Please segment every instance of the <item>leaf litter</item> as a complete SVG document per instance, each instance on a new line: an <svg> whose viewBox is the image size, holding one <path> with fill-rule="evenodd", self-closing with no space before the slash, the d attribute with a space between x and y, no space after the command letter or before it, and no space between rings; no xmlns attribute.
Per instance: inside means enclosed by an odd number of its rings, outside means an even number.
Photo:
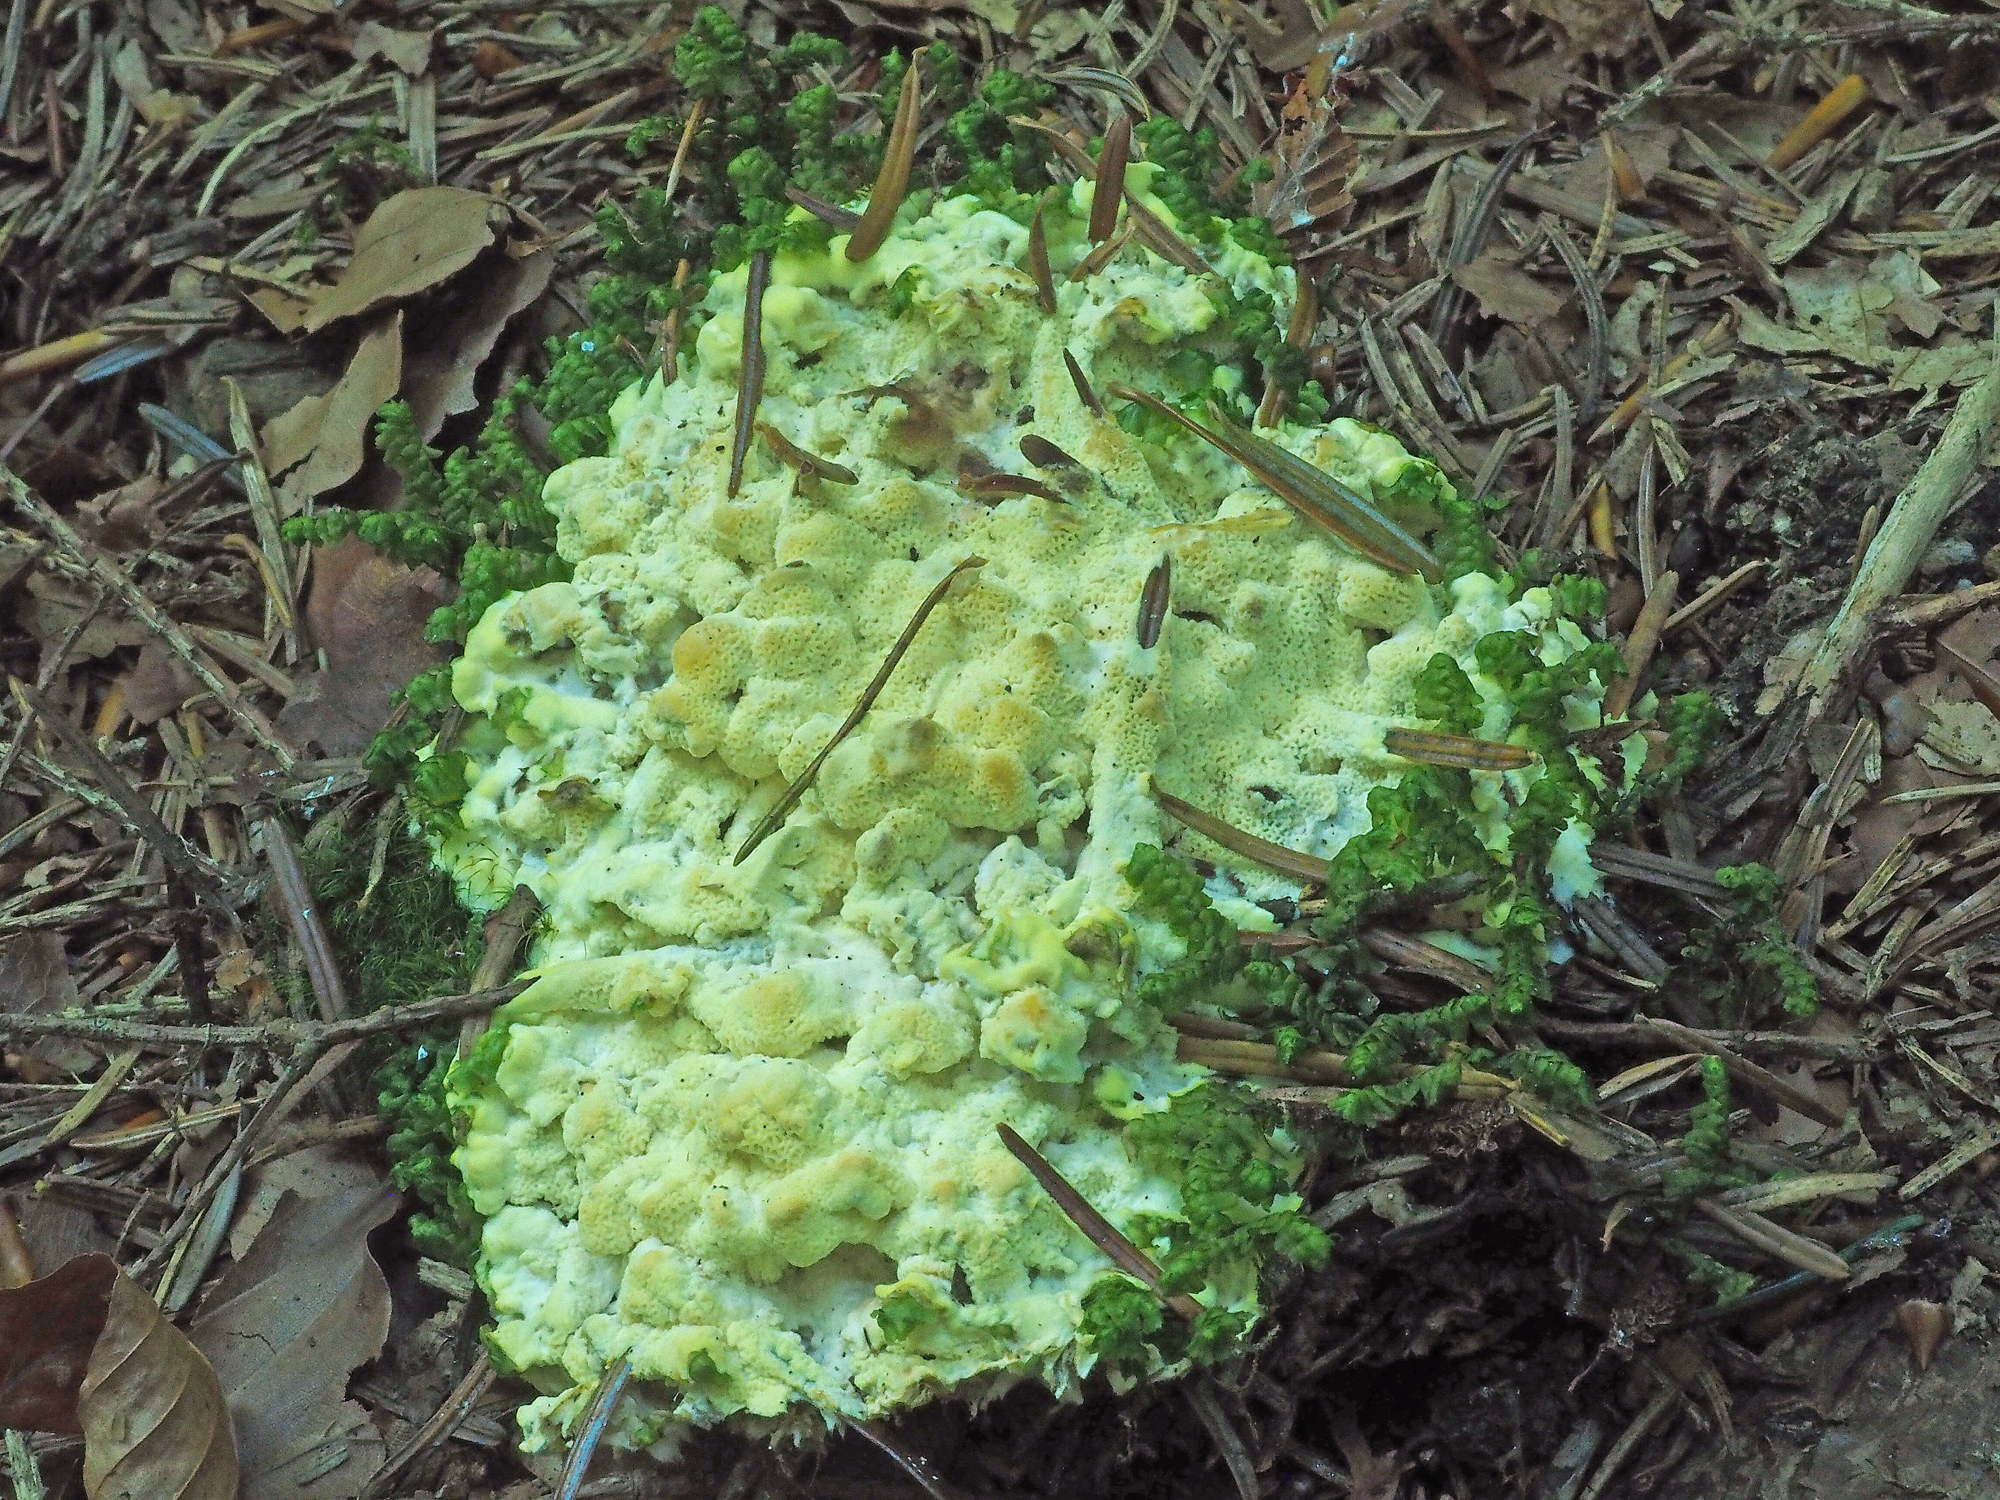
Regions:
<svg viewBox="0 0 2000 1500"><path fill-rule="evenodd" d="M1269 150L1276 171L1252 191L1320 282L1308 354L1330 400L1479 479L1507 547L1557 546L1642 602L1681 580L1643 687L1713 691L1734 725L1700 789L1645 828L1562 971L1542 1037L1638 1081L1593 1120L1459 1103L1312 1184L1316 1202L1371 1195L1334 1267L1294 1297L1274 1344L1203 1398L1200 1425L1166 1392L1048 1412L1011 1396L953 1440L956 1475L974 1489L1094 1494L1132 1474L1103 1435L1116 1422L1174 1493L1219 1450L1218 1483L1472 1494L1445 1469L1608 1493L1639 1473L1661 1493L1703 1495L1765 1461L1955 1492L1945 1455L1992 1418L1964 1361L1996 1310L1975 1269L1994 1228L1987 1178L1999 1081L1992 715L1950 653L1993 667L1994 469L1975 463L1916 542L1889 527L1952 411L1984 377L2000 258L1983 69L2000 29L1986 10L1801 6L1781 17L1638 3L1343 7L1138 0L1104 9L843 2L862 59L914 37L1061 79L1063 127L1089 140L1105 121L1097 77L1215 134L1221 172ZM572 6L525 17L466 2L352 19L331 3L285 6L275 19L152 0L142 17L46 6L0 48L0 231L10 267L0 426L9 466L91 540L72 550L17 504L1 541L10 669L105 756L97 767L10 696L0 737L0 953L40 965L7 1000L0 1162L38 1208L79 1216L154 1288L166 1270L258 1298L368 1299L368 1228L323 1247L289 1240L257 1180L298 1154L380 1141L358 1046L479 1011L403 995L384 1021L313 1032L296 924L249 899L264 881L252 821L297 815L306 853L337 844L380 900L398 810L366 785L357 754L428 654L421 630L441 583L328 547L310 558L263 542L258 507L384 496L368 413L384 393L405 396L448 447L587 304L597 203L659 173L619 151L624 127L675 102L659 68L685 19L662 7ZM1842 1300L1736 1322L1717 1353L1758 1454L1718 1446L1667 1390L1696 1389L1684 1270L1636 1249L1620 1208L1685 1132L1705 1056L1722 1055L1753 1106L1743 1148L1801 1181L1898 1173L1903 1187L1685 1221L1691 1249L1775 1286L1806 1240L1859 1255ZM388 1295L421 1332L422 1359L282 1364L262 1411L311 1411L331 1495L379 1460L348 1408L409 1454L394 1483L491 1495L523 1474L492 1417L519 1399L471 1354L464 1273L423 1259ZM1826 1008L1811 1027L1760 1032L1659 979L1716 898L1687 895L1688 873L1784 856L1783 929L1819 974ZM1902 1305L1950 1308L1912 1424L1833 1397ZM694 1445L675 1484L833 1494L868 1470L840 1444L813 1468L718 1440ZM1850 663L1853 686L1796 734L1797 694L1849 589L1891 564L1908 569ZM235 450L220 375L239 379L276 496L222 486L156 506L191 465ZM223 908L178 886L108 792L111 776L229 880ZM1764 1395L1797 1369L1829 1436L1808 1436ZM1387 1002L1424 1004L1438 980L1391 944ZM57 1484L83 1482L74 1439L40 1452ZM160 437L134 413L165 400L191 428ZM801 13L781 4L752 21L770 40ZM1385 1375L1410 1397L1400 1413L1368 1400ZM1628 1405L1605 1388L1614 1368L1648 1398ZM1553 121L1514 161L1507 144Z"/></svg>

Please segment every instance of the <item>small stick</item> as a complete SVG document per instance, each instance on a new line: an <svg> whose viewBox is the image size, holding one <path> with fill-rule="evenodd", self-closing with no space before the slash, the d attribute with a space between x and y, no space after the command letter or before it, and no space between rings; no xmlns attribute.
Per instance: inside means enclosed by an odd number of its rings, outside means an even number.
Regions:
<svg viewBox="0 0 2000 1500"><path fill-rule="evenodd" d="M814 758L785 791L772 811L760 822L738 850L731 863L739 866L781 824L809 787L828 756L859 723L885 687L894 669L915 639L918 631L961 573L985 566L987 559L973 554L957 564L931 589L891 648L852 710Z"/></svg>
<svg viewBox="0 0 2000 1500"><path fill-rule="evenodd" d="M299 758L268 719L246 700L239 689L210 665L186 634L137 585L118 563L89 544L56 512L11 471L0 469L0 480L15 503L75 561L83 565L112 590L135 616L188 666L202 684L214 693L226 712L287 771L294 769Z"/></svg>
<svg viewBox="0 0 2000 1500"><path fill-rule="evenodd" d="M388 1458L362 1489L360 1500L371 1500L381 1493L391 1479L426 1449L448 1438L465 1419L497 1377L487 1350L482 1349L471 1368L428 1420Z"/></svg>
<svg viewBox="0 0 2000 1500"><path fill-rule="evenodd" d="M54 732L68 750L86 764L103 789L132 822L137 831L153 845L170 868L183 877L207 903L227 909L222 874L181 836L163 823L148 802L87 734L56 711L42 695L19 678L9 677L10 687L24 708L34 713Z"/></svg>
<svg viewBox="0 0 2000 1500"><path fill-rule="evenodd" d="M1145 1284L1170 1310L1192 1323L1202 1312L1200 1304L1185 1294L1166 1294L1162 1289L1162 1275L1157 1265L1097 1211L1052 1164L1007 1124L998 1122L996 1129L1007 1150L1015 1156L1081 1231L1123 1271Z"/></svg>
<svg viewBox="0 0 2000 1500"><path fill-rule="evenodd" d="M1680 576L1673 569L1661 572L1656 586L1639 613L1622 653L1627 674L1609 686L1602 707L1601 719L1606 723L1625 717L1642 675L1657 648L1667 619L1673 611Z"/></svg>
<svg viewBox="0 0 2000 1500"><path fill-rule="evenodd" d="M1943 520L1991 449L2000 426L2000 357L1996 357L1983 379L1962 395L1934 450L1892 504L1817 651L1795 689L1817 719L1834 706L1835 689L1873 636L1877 611L1901 595Z"/></svg>
<svg viewBox="0 0 2000 1500"><path fill-rule="evenodd" d="M304 957L308 978L323 1019L330 1022L342 1019L351 1010L339 968L290 833L276 816L257 819L252 826L261 837L282 906Z"/></svg>
<svg viewBox="0 0 2000 1500"><path fill-rule="evenodd" d="M917 60L913 57L902 82L898 105L880 169L860 224L850 236L843 254L851 263L869 259L887 239L897 211L906 195L919 132L920 78Z"/></svg>
<svg viewBox="0 0 2000 1500"><path fill-rule="evenodd" d="M770 277L771 252L767 248L753 253L748 271L741 346L739 387L726 495L732 499L739 493L745 461L763 391L766 366L761 334L762 308Z"/></svg>

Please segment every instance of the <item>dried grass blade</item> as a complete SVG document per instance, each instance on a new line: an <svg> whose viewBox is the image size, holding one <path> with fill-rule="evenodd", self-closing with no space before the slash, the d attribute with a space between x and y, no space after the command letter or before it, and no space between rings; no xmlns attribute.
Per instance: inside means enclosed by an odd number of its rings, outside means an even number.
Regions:
<svg viewBox="0 0 2000 1500"><path fill-rule="evenodd" d="M1258 863L1309 884L1324 884L1328 862L1245 831L1179 798L1154 788L1153 797L1163 811L1219 845Z"/></svg>
<svg viewBox="0 0 2000 1500"><path fill-rule="evenodd" d="M1129 110L1121 109L1109 128L1094 173L1094 184L1088 234L1092 244L1103 244L1114 232L1120 205L1124 195L1126 168L1129 162L1133 119Z"/></svg>
<svg viewBox="0 0 2000 1500"><path fill-rule="evenodd" d="M1055 285L1048 255L1041 202L1037 202L1030 226L1028 250L1029 267L1036 286L1037 304L1045 314L1054 314L1058 308Z"/></svg>
<svg viewBox="0 0 2000 1500"><path fill-rule="evenodd" d="M1149 573L1142 592L1137 624L1137 640L1142 649L1152 649L1157 643L1171 597L1171 554L1163 554L1160 560Z"/></svg>
<svg viewBox="0 0 2000 1500"><path fill-rule="evenodd" d="M1450 733L1393 728L1384 733L1384 745L1391 755L1427 764L1496 772L1522 769L1536 762L1538 756L1526 747Z"/></svg>
<svg viewBox="0 0 2000 1500"><path fill-rule="evenodd" d="M765 361L761 333L762 307L770 276L771 252L767 249L754 252L748 269L741 349L738 397L726 494L733 499L738 494L751 437L762 395L765 375Z"/></svg>
<svg viewBox="0 0 2000 1500"><path fill-rule="evenodd" d="M1170 1296L1162 1292L1160 1271L1156 1264L1097 1211L1038 1151L1004 1122L995 1126L1005 1147L1015 1156L1081 1231L1122 1270L1147 1286L1176 1314L1192 1322L1201 1312L1199 1304L1185 1294Z"/></svg>
<svg viewBox="0 0 2000 1500"><path fill-rule="evenodd" d="M1302 516L1320 526L1351 549L1395 573L1418 573L1430 582L1442 581L1442 563L1422 543L1332 476L1265 439L1218 418L1219 432L1196 422L1162 400L1123 384L1111 386L1112 395L1141 404L1175 422L1236 460Z"/></svg>
<svg viewBox="0 0 2000 1500"><path fill-rule="evenodd" d="M1796 1267L1832 1281L1846 1281L1851 1275L1850 1267L1837 1254L1819 1242L1788 1230L1753 1212L1729 1207L1711 1198L1697 1198L1694 1202L1697 1210L1748 1245Z"/></svg>
<svg viewBox="0 0 2000 1500"><path fill-rule="evenodd" d="M861 221L848 240L844 253L849 262L861 262L871 257L885 241L906 193L911 173L919 131L920 71L914 59L903 79L897 109L885 150L882 164Z"/></svg>
<svg viewBox="0 0 2000 1500"><path fill-rule="evenodd" d="M961 574L984 566L987 559L973 554L960 561L930 590L888 652L883 662L847 717L798 777L789 785L772 811L760 822L738 850L731 863L739 865L773 832L779 828L812 782L828 756L858 724L880 694L896 666L931 613Z"/></svg>

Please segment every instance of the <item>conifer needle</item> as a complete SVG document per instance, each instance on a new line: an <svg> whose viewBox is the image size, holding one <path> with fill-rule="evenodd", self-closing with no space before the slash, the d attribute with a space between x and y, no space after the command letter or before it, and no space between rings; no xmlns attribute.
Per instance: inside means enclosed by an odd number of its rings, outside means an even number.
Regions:
<svg viewBox="0 0 2000 1500"><path fill-rule="evenodd" d="M738 398L726 494L733 499L740 489L744 466L763 391L766 366L761 334L762 307L770 276L771 253L767 248L753 252L748 269L741 349Z"/></svg>
<svg viewBox="0 0 2000 1500"><path fill-rule="evenodd" d="M995 1127L1003 1143L1090 1241L1123 1271L1145 1284L1169 1309L1190 1322L1198 1318L1203 1308L1187 1294L1165 1294L1159 1267L1127 1237L1111 1225L1055 1167L1006 1123L998 1123Z"/></svg>
<svg viewBox="0 0 2000 1500"><path fill-rule="evenodd" d="M738 849L732 863L739 866L772 833L778 829L806 791L833 750L853 731L882 692L895 668L928 617L962 573L985 566L986 559L972 554L958 563L930 590L890 649L876 673L844 721Z"/></svg>
<svg viewBox="0 0 2000 1500"><path fill-rule="evenodd" d="M1308 884L1323 885L1327 877L1328 862L1240 829L1190 803L1155 788L1152 796L1164 812L1219 845L1258 863Z"/></svg>
<svg viewBox="0 0 2000 1500"><path fill-rule="evenodd" d="M908 188L919 131L919 110L921 87L918 65L913 57L904 77L892 127L885 148L883 161L861 221L850 236L844 252L850 263L870 259L885 241Z"/></svg>

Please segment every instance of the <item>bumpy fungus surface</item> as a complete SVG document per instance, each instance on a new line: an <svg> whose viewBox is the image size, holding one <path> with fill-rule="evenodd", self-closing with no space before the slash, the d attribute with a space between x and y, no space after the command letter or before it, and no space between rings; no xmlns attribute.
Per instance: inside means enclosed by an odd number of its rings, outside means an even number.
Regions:
<svg viewBox="0 0 2000 1500"><path fill-rule="evenodd" d="M1416 724L1414 680L1439 652L1472 674L1488 738L1506 739L1513 708L1473 655L1489 632L1523 630L1551 662L1585 644L1538 589L1515 601L1482 573L1440 587L1388 574L1296 520L1240 469L1186 439L1139 438L1085 408L1063 358L1071 354L1097 388L1181 389L1219 315L1211 285L1135 247L1078 283L1088 185L1050 222L1059 311L1038 309L1025 226L965 198L912 207L874 258L780 254L764 306L764 423L858 477L851 487L798 471L759 440L735 498L725 495L743 327L745 272L718 277L679 380L642 379L616 400L610 452L560 469L545 490L574 578L502 599L470 634L453 689L474 720L462 831L442 851L470 895L490 903L524 880L546 904L543 973L456 1081L471 1127L457 1158L485 1226L481 1269L498 1321L493 1346L550 1392L523 1415L532 1440L569 1421L606 1363L625 1356L651 1395L627 1406L626 1441L653 1438L674 1421L869 1418L949 1390L975 1394L1030 1375L1061 1391L1098 1361L1083 1303L1110 1268L995 1138L1007 1122L1142 1247L1184 1211L1184 1163L1136 1145L1132 1119L1176 1107L1237 1111L1223 1087L1175 1060L1175 1036L1135 988L1182 949L1165 924L1136 913L1122 870L1136 843L1165 843L1218 867L1208 889L1234 923L1269 927L1254 901L1299 889L1165 820L1149 793L1159 787L1268 839L1326 857L1368 824L1367 794L1408 768L1383 749L1386 729ZM1380 432L1346 420L1270 434L1415 526L1444 480ZM928 590L971 553L988 562L961 577L780 830L736 864L743 839L827 742ZM1262 1126L1246 1217L1289 1211L1290 1141ZM1226 239L1211 256L1222 278L1290 305L1292 276ZM1504 848L1508 805L1538 772L1475 775L1483 839ZM1223 1312L1255 1313L1257 1264L1213 1266L1198 1298ZM1136 639L1138 601L1163 553L1172 555L1172 605L1151 649ZM960 481L992 470L1032 476L1058 496L976 494ZM1179 1356L1163 1338L1124 1361L1128 1374L1171 1368ZM1020 450L1031 433L1076 461L1037 470ZM1589 684L1569 699L1577 723L1595 721Z"/></svg>

